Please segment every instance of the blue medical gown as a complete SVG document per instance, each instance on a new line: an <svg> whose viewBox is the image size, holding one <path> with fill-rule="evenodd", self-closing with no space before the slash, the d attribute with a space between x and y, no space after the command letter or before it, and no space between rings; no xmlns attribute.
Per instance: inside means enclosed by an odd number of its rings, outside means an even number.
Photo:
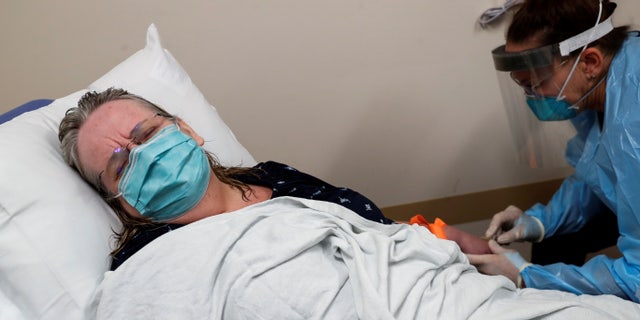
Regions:
<svg viewBox="0 0 640 320"><path fill-rule="evenodd" d="M559 263L544 266L532 265L522 270L521 275L527 287L546 289L557 289L578 294L613 294L640 303L640 33L634 32L629 35L620 52L614 57L607 76L606 89L606 104L603 124L601 128L595 111L586 110L571 120L579 133L567 144L566 158L575 169L574 174L566 179L547 205L536 204L525 213L538 218L545 226L545 237L569 233L579 230L588 220L607 206L616 214L620 233L617 244L623 258L613 259L602 255L594 257L581 267Z"/></svg>

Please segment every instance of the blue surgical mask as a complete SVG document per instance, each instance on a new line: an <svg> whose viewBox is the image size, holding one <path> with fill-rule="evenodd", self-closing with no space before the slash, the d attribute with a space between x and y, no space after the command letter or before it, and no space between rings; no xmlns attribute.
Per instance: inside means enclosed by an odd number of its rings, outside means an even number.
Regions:
<svg viewBox="0 0 640 320"><path fill-rule="evenodd" d="M180 131L176 125L170 125L160 130L148 141L132 149L129 156L129 163L125 169L117 188L126 201L143 215L155 222L163 222L170 221L181 216L194 207L203 197L207 189L210 176L209 162L204 150L190 137Z"/></svg>
<svg viewBox="0 0 640 320"><path fill-rule="evenodd" d="M534 97L527 97L526 101L529 107L539 120L544 121L556 121L567 120L575 117L578 113L579 109L578 105L595 91L604 81L607 77L603 77L573 105L567 102L562 98L544 97L540 98Z"/></svg>
<svg viewBox="0 0 640 320"><path fill-rule="evenodd" d="M557 121L570 119L576 116L578 112L577 108L570 104L564 100L559 100L552 97L545 97L541 99L537 98L530 98L528 97L526 101L529 107L539 120L544 121Z"/></svg>

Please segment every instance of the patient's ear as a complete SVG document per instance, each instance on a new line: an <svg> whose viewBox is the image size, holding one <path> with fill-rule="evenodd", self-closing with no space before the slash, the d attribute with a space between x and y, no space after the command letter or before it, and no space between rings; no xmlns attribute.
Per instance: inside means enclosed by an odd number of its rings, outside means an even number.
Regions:
<svg viewBox="0 0 640 320"><path fill-rule="evenodd" d="M184 133L188 135L196 141L199 146L203 146L204 144L204 139L193 130L187 123L180 118L177 118L177 120L180 130Z"/></svg>

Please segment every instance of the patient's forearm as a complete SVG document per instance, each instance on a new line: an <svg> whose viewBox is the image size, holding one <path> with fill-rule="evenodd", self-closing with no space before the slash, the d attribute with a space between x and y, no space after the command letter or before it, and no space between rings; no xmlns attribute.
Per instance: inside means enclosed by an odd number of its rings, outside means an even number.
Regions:
<svg viewBox="0 0 640 320"><path fill-rule="evenodd" d="M409 223L422 225L427 228L435 235L440 238L455 241L464 253L469 254L488 254L492 253L488 245L488 242L480 237L467 232L453 226L448 225L438 218L432 223L427 222L421 215L417 215L412 217Z"/></svg>
<svg viewBox="0 0 640 320"><path fill-rule="evenodd" d="M452 226L448 225L444 227L447 239L454 241L458 244L463 252L467 254L490 254L492 253L488 245L488 241L483 239L480 237L467 232Z"/></svg>

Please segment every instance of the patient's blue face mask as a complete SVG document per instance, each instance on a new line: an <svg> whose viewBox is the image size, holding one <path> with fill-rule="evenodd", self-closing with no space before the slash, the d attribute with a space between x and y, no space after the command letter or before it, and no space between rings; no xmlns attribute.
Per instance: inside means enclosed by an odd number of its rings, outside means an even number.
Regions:
<svg viewBox="0 0 640 320"><path fill-rule="evenodd" d="M143 215L155 222L163 222L170 221L181 216L191 209L202 199L207 189L210 176L210 169L208 159L203 149L192 138L180 131L176 124L172 124L161 129L147 141L131 150L129 156L129 162L122 173L122 177L118 185L119 196L123 196L126 201Z"/></svg>

